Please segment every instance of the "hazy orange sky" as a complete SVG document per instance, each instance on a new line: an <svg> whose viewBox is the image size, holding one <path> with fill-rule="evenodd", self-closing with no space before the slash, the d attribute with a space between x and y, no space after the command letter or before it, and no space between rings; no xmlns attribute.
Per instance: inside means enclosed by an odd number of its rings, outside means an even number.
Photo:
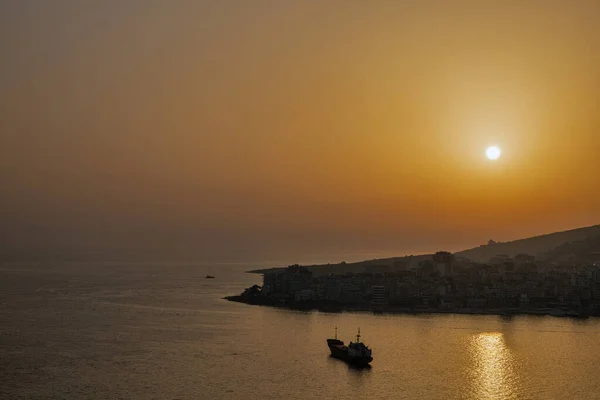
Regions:
<svg viewBox="0 0 600 400"><path fill-rule="evenodd" d="M14 0L0 2L0 239L7 246L43 245L190 248L207 257L270 257L275 254L292 258L315 252L329 257L354 251L385 255L471 247L491 239L504 240L600 223L600 1L259 1L165 1L161 0L53 1ZM487 145L500 145L504 155L494 163L484 158Z"/></svg>

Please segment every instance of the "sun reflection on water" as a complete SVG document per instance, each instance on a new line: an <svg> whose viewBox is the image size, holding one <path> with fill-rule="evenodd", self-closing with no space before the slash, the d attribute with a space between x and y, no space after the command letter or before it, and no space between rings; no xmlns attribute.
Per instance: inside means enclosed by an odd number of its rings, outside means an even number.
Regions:
<svg viewBox="0 0 600 400"><path fill-rule="evenodd" d="M517 374L515 372L514 361L506 344L504 334L497 332L487 332L471 336L469 350L472 361L470 376L472 384L472 390L473 398L480 399L510 399L517 398L518 390Z"/></svg>

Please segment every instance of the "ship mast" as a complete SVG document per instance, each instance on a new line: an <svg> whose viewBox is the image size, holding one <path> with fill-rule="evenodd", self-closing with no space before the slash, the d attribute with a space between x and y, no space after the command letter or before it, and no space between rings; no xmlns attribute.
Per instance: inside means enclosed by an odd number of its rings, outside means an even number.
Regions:
<svg viewBox="0 0 600 400"><path fill-rule="evenodd" d="M335 330L335 338L337 341L337 331L338 329L336 325Z"/></svg>
<svg viewBox="0 0 600 400"><path fill-rule="evenodd" d="M356 341L357 343L360 342L360 335L361 337L360 332L360 328L358 328L358 332L357 334Z"/></svg>

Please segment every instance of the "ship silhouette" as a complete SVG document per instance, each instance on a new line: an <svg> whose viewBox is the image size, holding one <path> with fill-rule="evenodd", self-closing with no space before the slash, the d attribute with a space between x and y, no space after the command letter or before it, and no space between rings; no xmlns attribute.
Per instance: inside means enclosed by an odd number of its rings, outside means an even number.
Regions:
<svg viewBox="0 0 600 400"><path fill-rule="evenodd" d="M346 346L343 341L339 340L337 336L337 326L335 329L335 338L326 340L331 353L331 356L345 361L351 364L359 366L368 366L373 359L372 354L372 350L366 345L360 341L360 329L359 327L355 342L351 342Z"/></svg>

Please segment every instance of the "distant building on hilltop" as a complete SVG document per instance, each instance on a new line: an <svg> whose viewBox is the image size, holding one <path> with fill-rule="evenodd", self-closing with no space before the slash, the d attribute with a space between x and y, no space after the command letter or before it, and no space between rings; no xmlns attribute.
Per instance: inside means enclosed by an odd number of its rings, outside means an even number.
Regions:
<svg viewBox="0 0 600 400"><path fill-rule="evenodd" d="M434 264L441 276L447 277L452 276L453 272L453 266L455 259L453 254L449 252L443 251L438 251L433 257Z"/></svg>

